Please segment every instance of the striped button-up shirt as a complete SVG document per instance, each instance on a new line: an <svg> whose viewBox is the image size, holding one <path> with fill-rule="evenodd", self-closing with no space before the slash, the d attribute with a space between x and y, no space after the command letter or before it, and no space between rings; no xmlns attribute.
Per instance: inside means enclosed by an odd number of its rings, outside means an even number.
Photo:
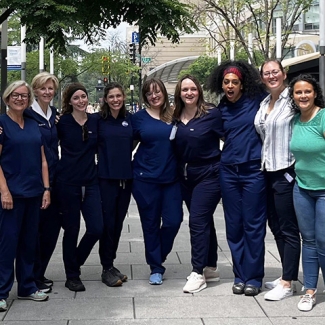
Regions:
<svg viewBox="0 0 325 325"><path fill-rule="evenodd" d="M289 145L292 134L292 120L295 114L295 111L291 104L288 88L285 88L280 95L271 112L267 115L267 110L269 106L271 95L267 96L260 104L260 108L255 117L254 123L257 131L260 135L263 142L262 150L261 154L262 170L271 171L275 171L287 168L295 162L293 154L289 151Z"/></svg>

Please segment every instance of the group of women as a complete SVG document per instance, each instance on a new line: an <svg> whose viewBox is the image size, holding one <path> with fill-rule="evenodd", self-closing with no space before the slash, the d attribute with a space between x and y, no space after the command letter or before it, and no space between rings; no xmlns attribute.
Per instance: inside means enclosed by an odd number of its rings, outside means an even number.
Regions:
<svg viewBox="0 0 325 325"><path fill-rule="evenodd" d="M162 285L165 270L164 263L171 250L183 218L182 202L184 201L189 212L192 270L183 289L187 293L198 292L207 287L207 282L220 280L218 266L218 245L213 215L222 196L228 243L232 254L234 278L233 293L254 296L260 292L264 275L265 236L267 220L276 242L282 265L282 277L264 284L270 291L265 294L265 300L281 300L293 294L298 277L300 253L300 233L303 240L302 255L305 293L299 301L298 308L306 312L315 306L319 267L325 275L325 239L323 226L325 216L322 207L324 192L322 165L325 159L323 148L325 122L323 116L324 99L320 87L310 75L297 77L287 86L285 72L280 62L271 59L262 65L260 72L244 61L225 61L213 70L206 87L221 97L218 107L204 100L202 88L197 79L190 75L183 76L176 85L174 108L170 106L167 91L162 81L156 78L145 81L141 94L146 108L130 116L125 107L125 92L120 84L113 82L105 86L102 106L98 114L87 114L88 94L83 84L73 83L66 88L63 95L62 114L55 122L57 112L50 104L58 85L56 77L45 72L35 76L31 87L22 81L11 84L2 96L8 107L7 114L0 117L0 189L1 195L0 220L0 310L7 310L7 298L13 284L15 258L18 287L18 298L39 301L47 300L53 282L45 277L45 271L55 247L61 226L64 230L63 243L63 258L66 276L65 286L72 291L84 291L85 287L80 278L80 267L84 264L95 244L99 240L99 254L102 267L102 282L109 286L119 286L128 279L114 265L122 228L132 193L137 203L143 231L146 260L150 268L149 284ZM87 229L79 242L80 211ZM134 140L138 146L132 163ZM220 139L225 142L221 154ZM61 148L61 157L58 156L58 141Z"/></svg>

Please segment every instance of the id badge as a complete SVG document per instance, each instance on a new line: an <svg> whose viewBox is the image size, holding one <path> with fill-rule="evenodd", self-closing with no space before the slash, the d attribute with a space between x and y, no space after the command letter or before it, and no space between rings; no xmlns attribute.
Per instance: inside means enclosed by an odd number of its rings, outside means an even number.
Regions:
<svg viewBox="0 0 325 325"><path fill-rule="evenodd" d="M290 174L286 172L284 175L284 176L287 180L290 184L293 180L294 180L292 176Z"/></svg>
<svg viewBox="0 0 325 325"><path fill-rule="evenodd" d="M169 140L174 140L175 138L176 133L177 129L177 126L175 125L173 125L170 135Z"/></svg>

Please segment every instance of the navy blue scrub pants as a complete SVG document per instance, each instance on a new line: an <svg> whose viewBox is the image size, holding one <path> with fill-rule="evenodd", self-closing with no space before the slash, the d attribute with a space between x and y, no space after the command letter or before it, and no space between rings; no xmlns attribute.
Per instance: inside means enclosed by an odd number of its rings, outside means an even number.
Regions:
<svg viewBox="0 0 325 325"><path fill-rule="evenodd" d="M181 191L179 182L163 184L144 182L134 179L133 184L132 192L137 204L140 216L144 238L146 260L151 270L151 274L156 273L164 274L166 268L161 265L166 259L172 249L174 241L180 227L183 218L182 201Z"/></svg>
<svg viewBox="0 0 325 325"><path fill-rule="evenodd" d="M226 233L228 244L231 251L233 263L233 271L235 276L234 283L240 282L253 285L257 287L261 287L264 274L265 239L267 215L266 210L266 185L264 173L260 169L260 160L257 160L237 165L227 165L221 164L220 169L220 183L225 217Z"/></svg>
<svg viewBox="0 0 325 325"><path fill-rule="evenodd" d="M218 246L216 232L214 224L213 215L221 196L219 174L219 162L207 165L201 164L192 165L188 164L186 170L186 180L182 174L181 181L182 195L189 212L189 224L191 240L191 260L193 271L199 274L203 274L203 270L205 266L216 267L217 265L218 254L217 252Z"/></svg>
<svg viewBox="0 0 325 325"><path fill-rule="evenodd" d="M293 202L293 189L295 182L295 172L293 166L289 168L273 172L266 172L268 209L268 224L274 236L277 246L282 264L282 279L288 281L294 281L298 279L300 253L301 251L301 245L299 229Z"/></svg>
<svg viewBox="0 0 325 325"><path fill-rule="evenodd" d="M99 179L99 184L102 201L103 216L104 224L104 230L99 243L99 256L104 270L111 268L116 257L116 254L123 226L123 223L127 213L131 196L132 184L132 180L125 180Z"/></svg>
<svg viewBox="0 0 325 325"><path fill-rule="evenodd" d="M44 210L40 210L39 225L39 235L37 249L36 259L34 267L34 274L36 280L42 281L45 275L46 270L56 246L59 234L61 229L62 223L61 215L59 215L58 208L58 203L56 197L56 193L53 185L51 195L51 203L49 207Z"/></svg>
<svg viewBox="0 0 325 325"><path fill-rule="evenodd" d="M58 183L57 187L59 211L62 215L62 228L64 229L63 244L63 260L67 279L79 278L80 274L80 268L85 262L94 246L101 236L103 231L103 221L101 203L100 193L98 184L82 187ZM86 231L78 245L78 237L80 229L80 211L85 221Z"/></svg>
<svg viewBox="0 0 325 325"><path fill-rule="evenodd" d="M34 280L34 273L33 271L37 244L38 232L39 213L41 205L41 197L35 197L31 198L13 198L13 204L14 208L10 210L2 209L0 204L0 299L7 299L14 282L14 263L16 258L16 277L18 285L18 296L26 297L34 293L38 290Z"/></svg>

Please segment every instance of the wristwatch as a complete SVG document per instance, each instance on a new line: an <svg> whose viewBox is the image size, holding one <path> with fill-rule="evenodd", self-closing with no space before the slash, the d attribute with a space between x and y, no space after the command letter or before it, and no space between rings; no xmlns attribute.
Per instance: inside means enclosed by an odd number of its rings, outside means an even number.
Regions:
<svg viewBox="0 0 325 325"><path fill-rule="evenodd" d="M44 187L44 191L51 191L51 187Z"/></svg>

